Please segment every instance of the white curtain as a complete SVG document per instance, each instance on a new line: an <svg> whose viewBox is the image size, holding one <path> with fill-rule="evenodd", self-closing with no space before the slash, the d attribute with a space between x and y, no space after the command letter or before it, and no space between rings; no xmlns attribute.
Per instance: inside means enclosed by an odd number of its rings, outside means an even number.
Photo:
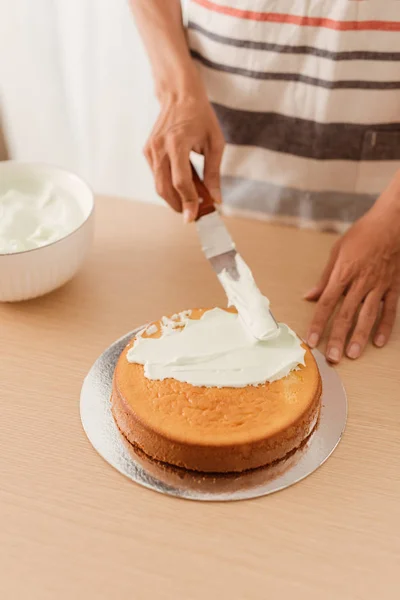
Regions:
<svg viewBox="0 0 400 600"><path fill-rule="evenodd" d="M129 8L128 0L0 0L0 99L5 129L12 157L19 160L42 161L59 165L73 170L88 180L96 192L129 197L147 201L155 201L156 197L150 172L142 154L142 149L158 110L154 95L149 65Z"/></svg>

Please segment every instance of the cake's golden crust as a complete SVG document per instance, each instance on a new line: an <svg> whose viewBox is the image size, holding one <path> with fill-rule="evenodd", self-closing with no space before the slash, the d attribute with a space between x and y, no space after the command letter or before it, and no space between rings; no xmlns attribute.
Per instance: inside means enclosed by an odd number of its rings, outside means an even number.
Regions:
<svg viewBox="0 0 400 600"><path fill-rule="evenodd" d="M129 363L125 357L132 341L121 355L115 370L112 397L112 410L119 429L131 444L138 446L149 456L160 461L188 469L206 472L238 472L259 467L280 459L299 446L308 435L315 424L319 414L322 387L318 369L311 351L306 347L305 366L276 382L242 388L213 388L197 387L171 379L160 381L148 380L144 375L142 366ZM192 312L191 318L199 318L204 311L198 310Z"/></svg>

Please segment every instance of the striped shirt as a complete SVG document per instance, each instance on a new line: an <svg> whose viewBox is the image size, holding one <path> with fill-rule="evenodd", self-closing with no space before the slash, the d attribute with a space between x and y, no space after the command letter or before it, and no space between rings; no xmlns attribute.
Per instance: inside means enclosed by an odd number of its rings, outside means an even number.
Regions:
<svg viewBox="0 0 400 600"><path fill-rule="evenodd" d="M188 10L188 37L191 53L197 63L223 130L227 144L222 165L222 176L225 204L233 210L289 224L341 231L369 209L400 167L400 0L190 0Z"/></svg>

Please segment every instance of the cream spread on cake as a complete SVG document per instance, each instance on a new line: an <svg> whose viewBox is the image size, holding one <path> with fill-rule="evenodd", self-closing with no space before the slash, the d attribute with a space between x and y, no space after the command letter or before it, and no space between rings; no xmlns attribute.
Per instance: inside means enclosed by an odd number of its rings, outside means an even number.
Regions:
<svg viewBox="0 0 400 600"><path fill-rule="evenodd" d="M49 184L37 193L28 193L12 189L0 197L0 253L14 253L34 249L54 242L69 234L81 224L84 218L79 206L73 198L66 197L59 193Z"/></svg>
<svg viewBox="0 0 400 600"><path fill-rule="evenodd" d="M171 378L197 386L216 387L242 387L276 381L286 376L300 365L304 365L305 351L295 333L285 324L279 324L279 336L265 341L256 340L244 326L238 314L216 308L206 312L198 320L190 319L190 311L186 311L170 318L162 317L160 337L146 337L154 334L153 325L136 338L127 355L128 362L144 365L144 375L149 379L160 380Z"/></svg>

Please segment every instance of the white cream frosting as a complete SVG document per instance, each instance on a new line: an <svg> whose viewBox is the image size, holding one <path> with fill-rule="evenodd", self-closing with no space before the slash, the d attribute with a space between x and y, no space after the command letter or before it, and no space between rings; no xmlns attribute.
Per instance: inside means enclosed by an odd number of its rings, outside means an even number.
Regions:
<svg viewBox="0 0 400 600"><path fill-rule="evenodd" d="M239 277L236 281L226 268L218 273L218 277L228 297L229 306L235 306L244 324L255 338L262 340L270 339L279 335L279 330L270 312L270 304L268 299L262 295L254 280L253 276L248 266L239 254L235 254L234 259L236 270ZM202 248L206 258L212 259L235 250L235 245L219 214L216 211L199 219L196 224L202 244Z"/></svg>
<svg viewBox="0 0 400 600"><path fill-rule="evenodd" d="M48 184L38 194L29 194L15 189L11 189L0 197L0 253L14 253L37 248L54 242L69 234L83 222L83 214L75 200L56 192L52 185Z"/></svg>
<svg viewBox="0 0 400 600"><path fill-rule="evenodd" d="M239 274L239 280L237 281L232 278L227 270L223 270L218 276L227 294L229 305L235 307L244 323L254 337L260 340L265 340L272 339L280 335L280 330L278 329L270 311L270 301L264 296L263 296L255 283L253 276L248 266L239 254L236 253L235 260L236 267Z"/></svg>
<svg viewBox="0 0 400 600"><path fill-rule="evenodd" d="M144 374L148 379L159 380L171 378L197 386L218 387L242 387L270 382L283 378L304 362L305 352L298 337L288 326L280 323L278 336L273 339L262 341L255 339L244 326L238 315L216 308L203 314L199 320L190 319L190 310L170 318L163 317L160 338L143 337L143 332L137 338L127 354L128 362L144 365ZM154 331L151 325L147 332L150 336Z"/></svg>

